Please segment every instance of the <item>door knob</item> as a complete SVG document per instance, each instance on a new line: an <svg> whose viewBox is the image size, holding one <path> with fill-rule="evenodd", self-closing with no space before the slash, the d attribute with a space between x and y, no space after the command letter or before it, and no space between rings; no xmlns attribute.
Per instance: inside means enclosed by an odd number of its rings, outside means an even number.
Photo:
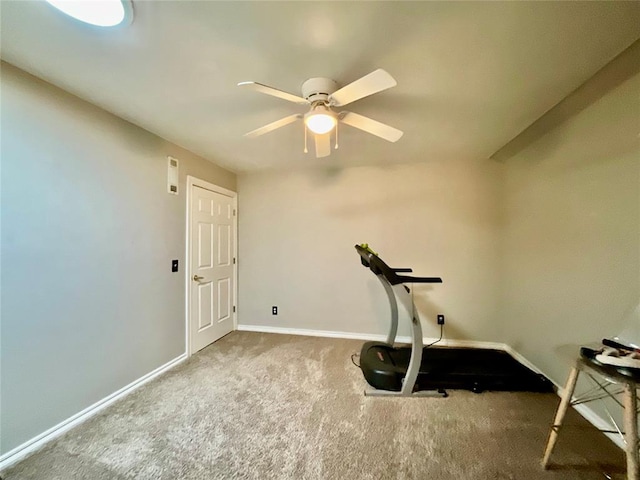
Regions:
<svg viewBox="0 0 640 480"><path fill-rule="evenodd" d="M204 277L203 276L195 275L193 277L194 282L195 281L199 281L204 279Z"/></svg>

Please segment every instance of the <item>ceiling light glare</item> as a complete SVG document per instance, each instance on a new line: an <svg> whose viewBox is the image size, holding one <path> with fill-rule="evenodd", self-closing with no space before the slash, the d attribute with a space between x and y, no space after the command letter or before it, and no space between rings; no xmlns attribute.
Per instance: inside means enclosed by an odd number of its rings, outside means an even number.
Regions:
<svg viewBox="0 0 640 480"><path fill-rule="evenodd" d="M82 22L101 27L111 27L131 22L132 10L130 0L45 0L51 5L66 14Z"/></svg>
<svg viewBox="0 0 640 480"><path fill-rule="evenodd" d="M305 124L311 131L317 134L325 134L331 131L335 126L337 122L336 118L328 108L324 107L319 107L310 112L305 117Z"/></svg>

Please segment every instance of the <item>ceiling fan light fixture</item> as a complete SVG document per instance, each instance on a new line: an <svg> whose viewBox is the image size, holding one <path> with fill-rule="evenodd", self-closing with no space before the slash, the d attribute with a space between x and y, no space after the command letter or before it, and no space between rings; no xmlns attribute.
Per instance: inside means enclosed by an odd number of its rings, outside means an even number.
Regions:
<svg viewBox="0 0 640 480"><path fill-rule="evenodd" d="M316 134L325 134L334 129L337 123L336 114L330 110L326 105L318 105L305 115L304 121L307 128Z"/></svg>
<svg viewBox="0 0 640 480"><path fill-rule="evenodd" d="M120 26L131 22L133 14L133 9L130 0L45 0L52 6L75 19L88 24L101 27L111 27Z"/></svg>

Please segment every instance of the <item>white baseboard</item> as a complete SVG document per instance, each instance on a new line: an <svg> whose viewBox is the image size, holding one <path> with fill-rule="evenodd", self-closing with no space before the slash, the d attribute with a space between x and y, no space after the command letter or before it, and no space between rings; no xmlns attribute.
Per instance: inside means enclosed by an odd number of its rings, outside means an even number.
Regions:
<svg viewBox="0 0 640 480"><path fill-rule="evenodd" d="M506 345L502 343L496 342L480 341L468 340L448 339L444 339L436 345L463 348L473 348L486 349L499 350L503 351L506 350ZM424 343L427 344L432 342L437 339L424 339Z"/></svg>
<svg viewBox="0 0 640 480"><path fill-rule="evenodd" d="M303 329L270 326L248 325L238 325L238 330L243 331L321 337L350 339L368 341L386 341L386 335L349 332ZM492 349L505 351L526 367L550 380L555 385L557 394L560 398L564 389L548 375L509 345L505 343L465 340L444 339L437 344L443 346ZM610 423L601 417L585 404L579 404L573 408L590 423L600 430L609 430L613 428ZM604 434L619 447L625 449L624 440L618 435L610 433ZM411 338L407 336L398 336L395 340L399 343L411 343ZM423 338L425 345L434 342L437 338Z"/></svg>
<svg viewBox="0 0 640 480"><path fill-rule="evenodd" d="M186 352L178 357L172 360L134 381L117 391L90 406L8 452L0 456L0 470L4 469L21 460L42 447L47 443L87 420L116 401L124 397L151 380L185 360L187 357Z"/></svg>
<svg viewBox="0 0 640 480"><path fill-rule="evenodd" d="M349 339L365 341L386 341L387 336L382 334L375 334L351 332L305 329L255 325L238 325L237 330L242 331L306 336ZM500 350L505 350L505 345L501 343L465 340L443 339L436 344L442 346L495 349ZM411 336L396 336L396 343L402 343L411 344ZM424 337L422 342L426 345L430 344L439 339L436 338Z"/></svg>
<svg viewBox="0 0 640 480"><path fill-rule="evenodd" d="M531 362L525 357L515 350L508 344L502 344L504 348L503 349L508 353L515 359L520 363L536 373L542 375L553 383L557 390L561 388L561 387L540 369L536 365Z"/></svg>
<svg viewBox="0 0 640 480"><path fill-rule="evenodd" d="M291 335L310 336L316 337L335 338L349 339L369 341L382 341L386 340L386 336L381 334L368 334L351 332L331 331L323 330L301 329L281 327L254 325L245 325L239 324L236 330L243 331ZM403 342L403 337L398 337L398 341ZM405 338L410 342L409 337Z"/></svg>

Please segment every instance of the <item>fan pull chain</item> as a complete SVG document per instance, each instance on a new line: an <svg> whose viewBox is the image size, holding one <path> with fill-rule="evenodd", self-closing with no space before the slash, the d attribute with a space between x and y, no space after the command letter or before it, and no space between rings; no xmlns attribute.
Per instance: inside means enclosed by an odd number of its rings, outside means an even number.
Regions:
<svg viewBox="0 0 640 480"><path fill-rule="evenodd" d="M338 148L338 128L339 122L340 121L336 122L335 135L335 150L339 149Z"/></svg>
<svg viewBox="0 0 640 480"><path fill-rule="evenodd" d="M304 135L304 149L303 151L305 154L308 153L307 144L307 130L306 126L303 121Z"/></svg>

